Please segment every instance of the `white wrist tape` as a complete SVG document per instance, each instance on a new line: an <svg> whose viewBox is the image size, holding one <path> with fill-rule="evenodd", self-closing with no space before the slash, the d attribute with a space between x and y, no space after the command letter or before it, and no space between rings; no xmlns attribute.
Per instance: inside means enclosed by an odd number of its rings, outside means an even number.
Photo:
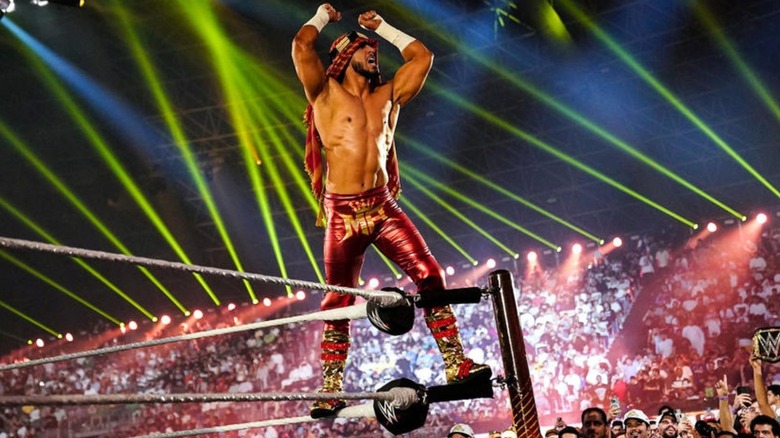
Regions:
<svg viewBox="0 0 780 438"><path fill-rule="evenodd" d="M381 22L375 32L380 36L398 48L401 52L412 42L416 40L416 39L388 24L381 16L377 15L376 18L380 18Z"/></svg>
<svg viewBox="0 0 780 438"><path fill-rule="evenodd" d="M303 25L310 25L316 28L319 32L329 23L330 19L328 12L324 5L321 5L317 10L316 14L307 22Z"/></svg>

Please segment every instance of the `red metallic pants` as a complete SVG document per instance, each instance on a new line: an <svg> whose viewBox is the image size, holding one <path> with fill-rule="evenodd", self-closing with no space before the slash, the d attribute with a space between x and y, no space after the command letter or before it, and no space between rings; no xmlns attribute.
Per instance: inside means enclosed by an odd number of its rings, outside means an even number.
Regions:
<svg viewBox="0 0 780 438"><path fill-rule="evenodd" d="M402 269L415 283L418 291L446 288L443 270L435 259L415 226L390 194L385 185L359 194L347 195L325 194L324 202L327 218L327 226L324 241L324 260L327 284L348 287L357 287L359 275L364 261L365 252L371 244ZM355 295L327 292L322 300L321 309L325 310L353 305ZM348 320L327 321L324 329L348 330Z"/></svg>

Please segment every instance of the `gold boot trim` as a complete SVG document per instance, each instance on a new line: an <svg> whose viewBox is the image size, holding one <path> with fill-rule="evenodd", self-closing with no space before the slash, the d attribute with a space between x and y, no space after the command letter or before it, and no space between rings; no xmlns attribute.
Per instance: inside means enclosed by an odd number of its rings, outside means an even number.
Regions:
<svg viewBox="0 0 780 438"><path fill-rule="evenodd" d="M326 329L323 334L321 345L321 349L323 384L317 392L326 393L333 393L342 392L343 382L343 376L350 344L350 336L348 331L346 332ZM336 412L347 405L343 400L335 399L315 401L311 407L310 415L314 418L325 418L336 414Z"/></svg>
<svg viewBox="0 0 780 438"><path fill-rule="evenodd" d="M475 363L465 355L457 325L457 320L449 305L432 309L425 319L441 353L445 366L446 379L448 383L458 383L478 377L485 377L489 378L492 373L487 365Z"/></svg>

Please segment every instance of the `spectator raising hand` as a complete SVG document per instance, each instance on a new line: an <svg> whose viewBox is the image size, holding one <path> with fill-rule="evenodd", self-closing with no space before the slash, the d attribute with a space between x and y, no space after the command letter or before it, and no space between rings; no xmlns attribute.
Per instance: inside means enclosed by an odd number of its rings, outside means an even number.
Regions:
<svg viewBox="0 0 780 438"><path fill-rule="evenodd" d="M732 412L729 405L729 389L727 375L724 374L722 380L718 380L715 384L715 387L719 402L719 418L721 430L729 432L734 432L736 435L736 431L734 428L734 420ZM739 393L735 399L739 398ZM749 395L748 397L748 404L749 402ZM748 394L740 394L744 395Z"/></svg>
<svg viewBox="0 0 780 438"><path fill-rule="evenodd" d="M769 403L763 375L763 363L759 358L754 355L750 359L750 363L753 370L754 385L756 398L759 408L761 414L775 418L775 413Z"/></svg>

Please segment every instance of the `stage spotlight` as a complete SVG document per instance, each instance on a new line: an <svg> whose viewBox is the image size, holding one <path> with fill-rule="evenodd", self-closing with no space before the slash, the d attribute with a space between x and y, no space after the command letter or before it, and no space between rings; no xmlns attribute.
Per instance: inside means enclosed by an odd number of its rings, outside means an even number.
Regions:
<svg viewBox="0 0 780 438"><path fill-rule="evenodd" d="M581 244L579 243L575 243L572 247L572 252L575 254L579 254L582 252L583 248Z"/></svg>
<svg viewBox="0 0 780 438"><path fill-rule="evenodd" d="M717 231L717 225L713 222L711 222L707 224L707 230L711 233L713 233Z"/></svg>
<svg viewBox="0 0 780 438"><path fill-rule="evenodd" d="M368 283L368 288L373 290L377 289L380 283L379 279L375 278L371 278Z"/></svg>
<svg viewBox="0 0 780 438"><path fill-rule="evenodd" d="M75 339L71 333L66 333L65 337L66 341L71 342Z"/></svg>
<svg viewBox="0 0 780 438"><path fill-rule="evenodd" d="M163 325L169 325L171 322L171 317L167 315L163 315L160 320Z"/></svg>
<svg viewBox="0 0 780 438"><path fill-rule="evenodd" d="M202 311L200 310L195 310L193 313L193 317L197 320L201 319L204 315Z"/></svg>
<svg viewBox="0 0 780 438"><path fill-rule="evenodd" d="M136 330L138 327L137 323L134 321L130 321L128 324L128 328L131 330Z"/></svg>
<svg viewBox="0 0 780 438"><path fill-rule="evenodd" d="M297 291L295 295L298 300L301 301L305 299L306 297L306 295L304 291L300 290L298 291Z"/></svg>
<svg viewBox="0 0 780 438"><path fill-rule="evenodd" d="M762 213L759 213L756 217L756 219L759 224L763 224L767 222L768 218L766 214Z"/></svg>
<svg viewBox="0 0 780 438"><path fill-rule="evenodd" d="M85 3L85 0L32 0L31 3L41 7L46 6L50 3L73 7L83 7Z"/></svg>
<svg viewBox="0 0 780 438"><path fill-rule="evenodd" d="M43 340L40 338L38 338L35 343L39 348L43 348L45 344Z"/></svg>
<svg viewBox="0 0 780 438"><path fill-rule="evenodd" d="M264 300L263 301L264 306L269 307L270 307L272 303L270 299L270 298L265 297L267 298L262 299Z"/></svg>
<svg viewBox="0 0 780 438"><path fill-rule="evenodd" d="M233 303L228 304L228 307L227 307L229 311L231 311L235 309L236 307L237 306Z"/></svg>
<svg viewBox="0 0 780 438"><path fill-rule="evenodd" d="M538 256L536 252L534 251L530 251L527 255L527 260L530 262L534 262L537 260Z"/></svg>
<svg viewBox="0 0 780 438"><path fill-rule="evenodd" d="M621 238L619 237L615 237L612 242L615 247L619 247L622 246L623 242Z"/></svg>
<svg viewBox="0 0 780 438"><path fill-rule="evenodd" d="M448 276L450 276L454 275L455 271L454 267L450 266L448 266L445 271Z"/></svg>
<svg viewBox="0 0 780 438"><path fill-rule="evenodd" d="M489 269L492 269L496 267L496 263L495 259L491 258L489 259L488 259L486 264Z"/></svg>
<svg viewBox="0 0 780 438"><path fill-rule="evenodd" d="M2 20L3 16L7 13L13 12L14 8L14 4L12 0L0 0L0 20Z"/></svg>

